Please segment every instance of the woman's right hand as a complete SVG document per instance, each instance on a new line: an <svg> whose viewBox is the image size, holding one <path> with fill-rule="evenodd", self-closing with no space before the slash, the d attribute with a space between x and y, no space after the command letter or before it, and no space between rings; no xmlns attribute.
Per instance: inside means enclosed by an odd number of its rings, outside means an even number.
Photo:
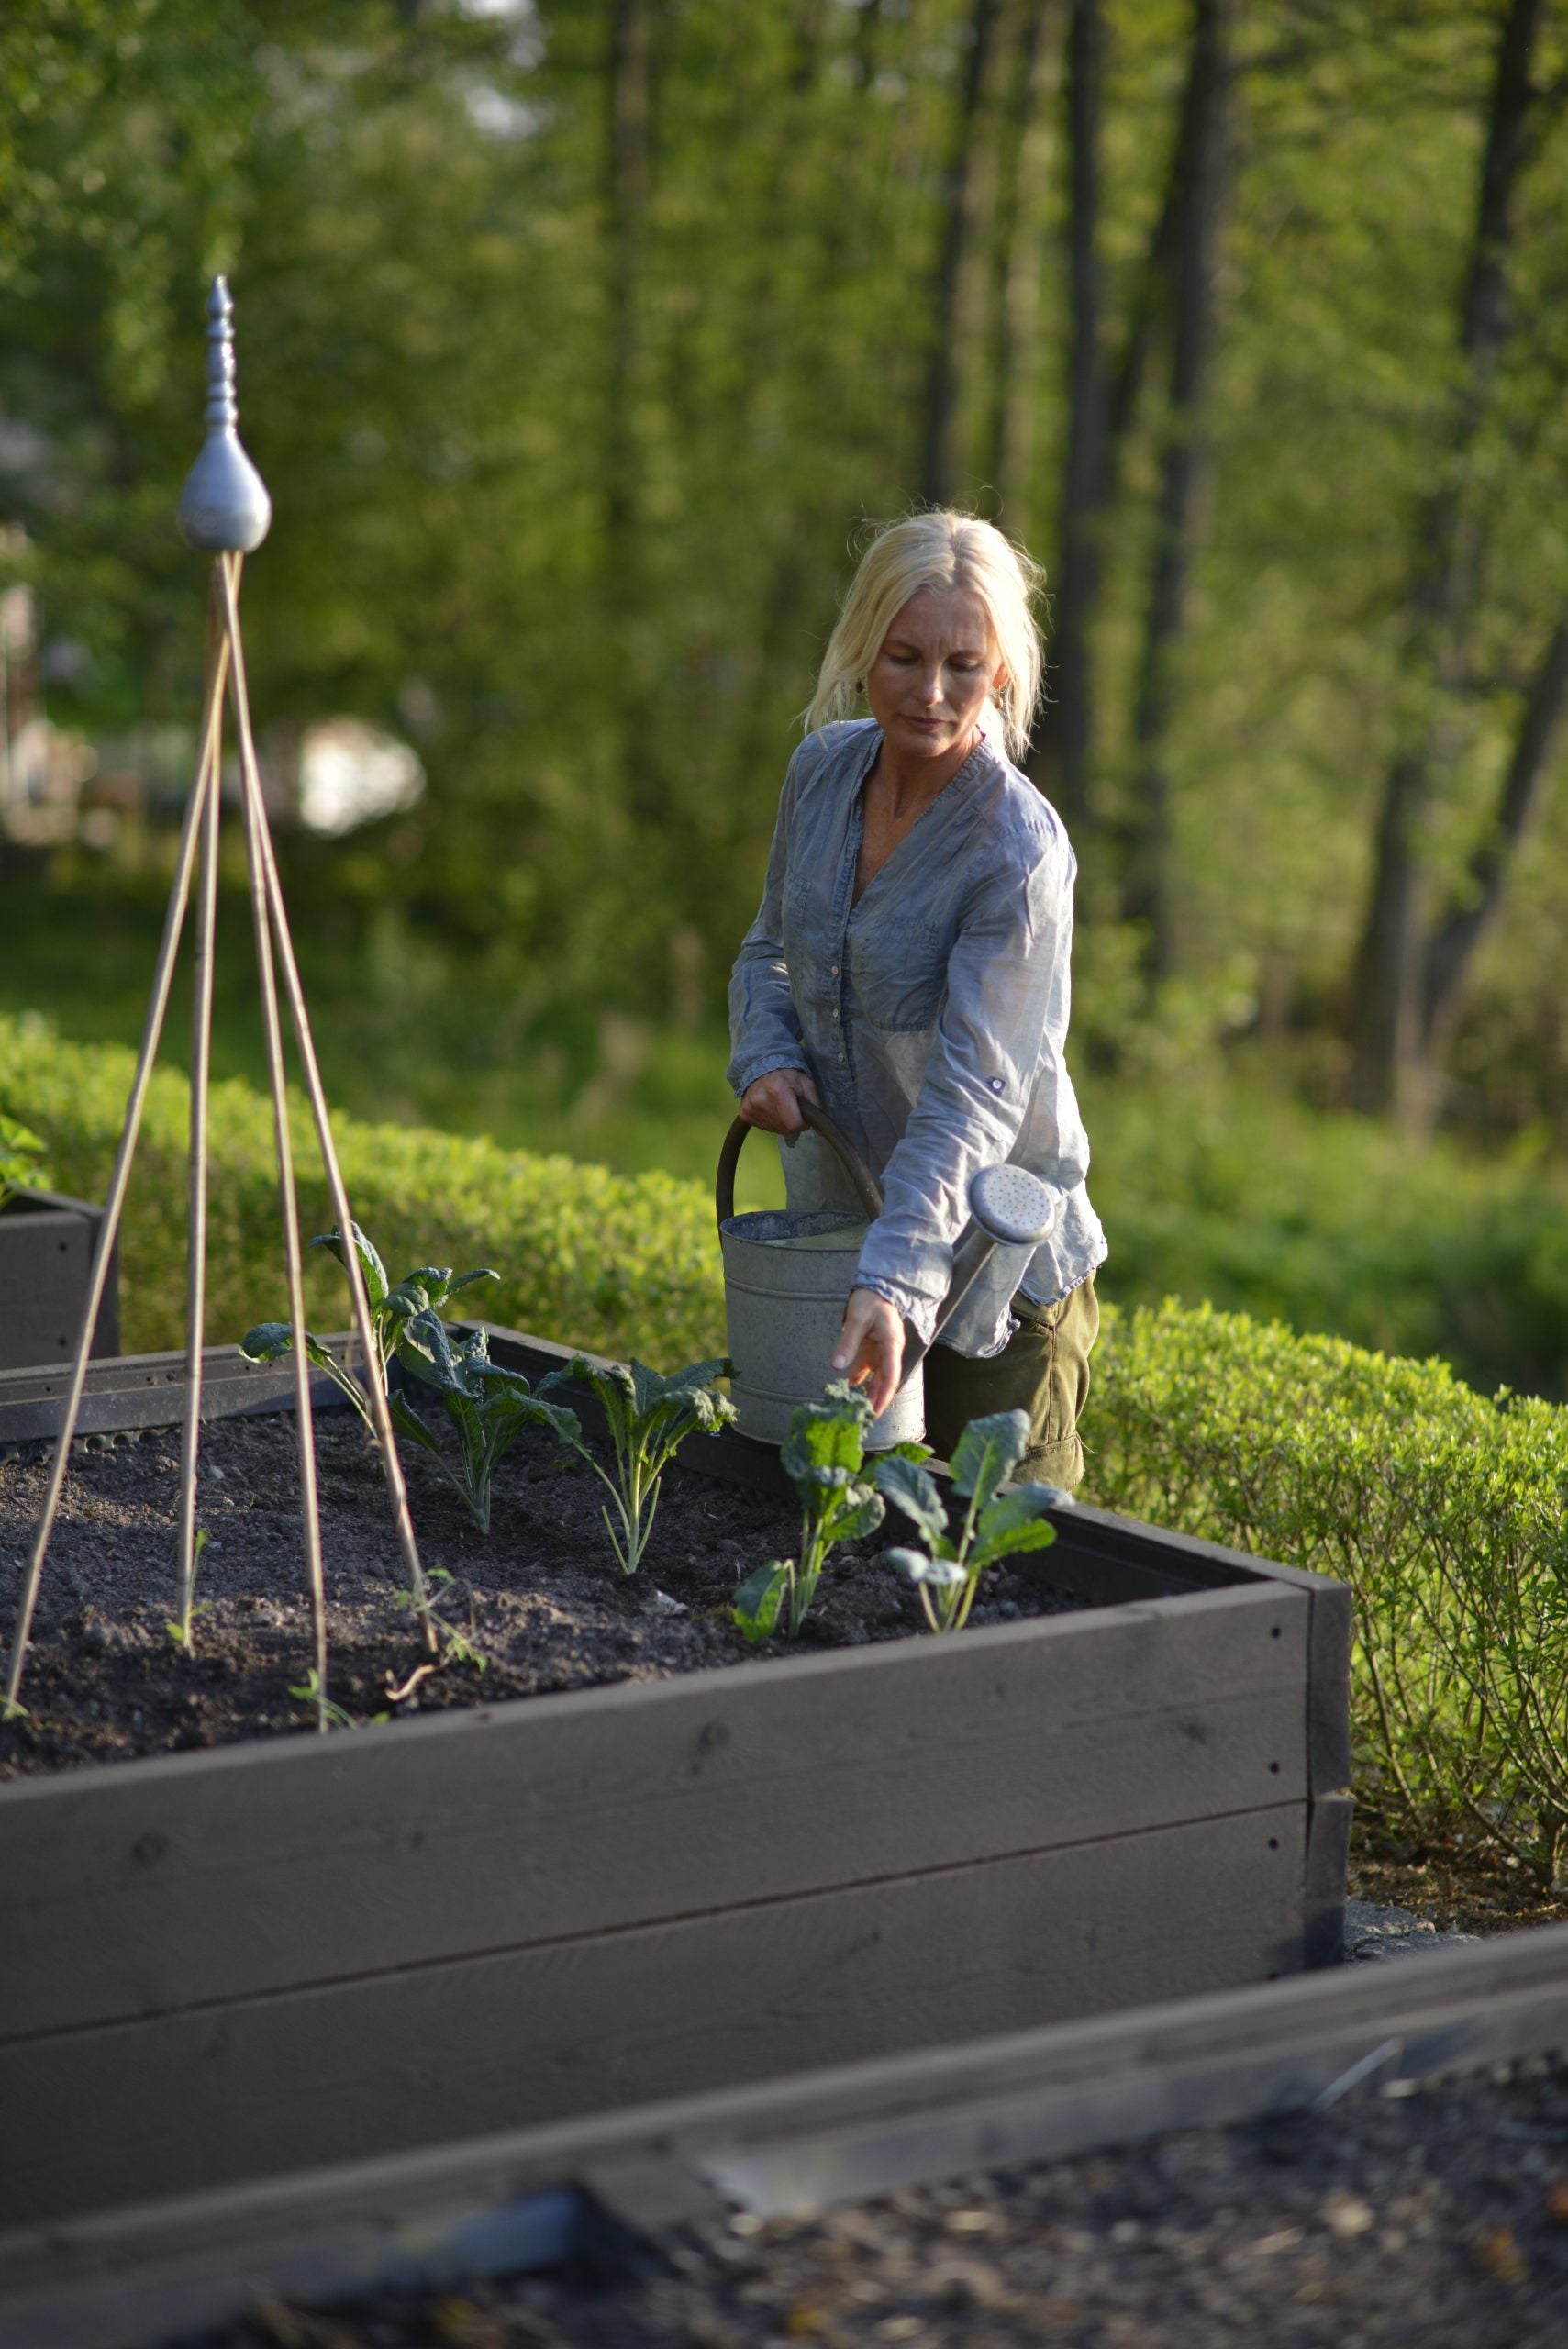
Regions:
<svg viewBox="0 0 1568 2349"><path fill-rule="evenodd" d="M784 1066L755 1080L740 1099L738 1113L743 1122L783 1135L793 1135L802 1130L805 1123L799 1106L802 1099L820 1103L816 1083L805 1070Z"/></svg>

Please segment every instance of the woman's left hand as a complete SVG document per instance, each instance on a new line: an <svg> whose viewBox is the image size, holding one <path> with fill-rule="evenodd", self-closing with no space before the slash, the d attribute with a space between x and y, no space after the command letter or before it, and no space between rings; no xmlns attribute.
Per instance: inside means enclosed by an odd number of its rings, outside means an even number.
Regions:
<svg viewBox="0 0 1568 2349"><path fill-rule="evenodd" d="M855 1386L869 1380L869 1398L875 1417L885 1410L898 1390L905 1344L904 1319L887 1299L868 1289L855 1288L849 1297L840 1337L831 1358L832 1368Z"/></svg>

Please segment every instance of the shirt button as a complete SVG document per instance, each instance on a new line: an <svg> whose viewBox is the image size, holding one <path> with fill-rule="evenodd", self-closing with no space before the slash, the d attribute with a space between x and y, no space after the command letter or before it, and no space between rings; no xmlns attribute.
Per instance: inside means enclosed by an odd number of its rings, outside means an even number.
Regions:
<svg viewBox="0 0 1568 2349"><path fill-rule="evenodd" d="M1005 1090L1004 1080L998 1077L995 1077L989 1081L990 1088L994 1094L1001 1095Z"/></svg>
<svg viewBox="0 0 1568 2349"><path fill-rule="evenodd" d="M830 974L836 976L840 975L840 966L837 964L830 965Z"/></svg>

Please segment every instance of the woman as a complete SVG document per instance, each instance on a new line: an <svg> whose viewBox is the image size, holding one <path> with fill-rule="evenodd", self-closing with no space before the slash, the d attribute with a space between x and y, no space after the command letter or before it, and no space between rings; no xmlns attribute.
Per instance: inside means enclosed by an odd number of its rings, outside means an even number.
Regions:
<svg viewBox="0 0 1568 2349"><path fill-rule="evenodd" d="M1006 1160L1029 1168L1062 1195L1062 1216L1039 1248L1000 1248L924 1362L928 1440L946 1454L967 1419L1005 1408L1029 1413L1027 1474L1071 1489L1084 1475L1078 1424L1098 1321L1093 1278L1106 1244L1084 1188L1089 1150L1064 1063L1074 858L1059 818L1018 770L1039 688L1041 653L1029 603L1042 574L990 524L960 513L933 510L883 527L864 554L825 654L803 741L786 774L761 911L742 944L731 981L732 1083L744 1120L783 1136L790 1208L854 1207L836 1158L802 1124L802 1098L826 1106L880 1176L885 1208L868 1230L832 1363L884 1410L900 1383L906 1323L928 1340L945 1294L973 1171ZM861 691L872 714L851 719Z"/></svg>

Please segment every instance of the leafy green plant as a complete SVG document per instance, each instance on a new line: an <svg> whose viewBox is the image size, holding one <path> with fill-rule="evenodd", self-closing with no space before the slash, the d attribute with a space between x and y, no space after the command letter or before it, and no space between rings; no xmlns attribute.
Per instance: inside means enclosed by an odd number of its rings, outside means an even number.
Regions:
<svg viewBox="0 0 1568 2349"><path fill-rule="evenodd" d="M342 1707L327 1698L317 1669L313 1665L307 1669L305 1679L301 1684L289 1684L289 1694L301 1702L310 1704L316 1710L318 1727L323 1730L330 1726L351 1728L356 1726L353 1717Z"/></svg>
<svg viewBox="0 0 1568 2349"><path fill-rule="evenodd" d="M709 1358L663 1377L640 1363L598 1363L579 1355L542 1385L568 1381L590 1386L604 1408L615 1455L616 1470L612 1476L581 1442L577 1447L609 1490L619 1530L607 1507L600 1512L623 1574L636 1573L652 1529L662 1473L683 1441L695 1431L714 1435L736 1418L734 1406L713 1387L714 1379L732 1374L733 1365L727 1357Z"/></svg>
<svg viewBox="0 0 1568 2349"><path fill-rule="evenodd" d="M406 1386L391 1395L391 1415L397 1432L427 1451L459 1494L481 1531L489 1531L492 1477L501 1458L526 1427L545 1427L561 1442L578 1442L581 1425L574 1412L535 1393L526 1376L490 1363L485 1331L478 1330L454 1341L435 1309L424 1308L402 1325L397 1344L398 1359L413 1376L439 1394L458 1441L457 1465L450 1465L438 1434L416 1408Z"/></svg>
<svg viewBox="0 0 1568 2349"><path fill-rule="evenodd" d="M1050 1485L1029 1484L999 1490L1023 1454L1029 1432L1029 1416L1020 1410L975 1419L964 1428L951 1462L952 1490L968 1503L956 1540L949 1534L947 1507L933 1477L918 1464L895 1455L876 1461L872 1473L879 1492L909 1518L926 1537L927 1551L894 1546L884 1555L915 1583L929 1627L937 1633L960 1630L967 1620L983 1571L1008 1555L1049 1546L1056 1537L1043 1512L1069 1502L1069 1494Z"/></svg>
<svg viewBox="0 0 1568 2349"><path fill-rule="evenodd" d="M25 1186L40 1187L47 1184L48 1175L44 1162L45 1144L32 1130L12 1118L0 1114L0 1208L16 1191Z"/></svg>
<svg viewBox="0 0 1568 2349"><path fill-rule="evenodd" d="M435 1567L427 1570L426 1581L432 1587L424 1614L438 1637L441 1651L440 1662L470 1666L483 1674L488 1667L488 1659L471 1636L474 1629L472 1586L465 1586L469 1602L469 1622L466 1630L453 1621L446 1608L457 1598L457 1585L450 1568ZM404 1688L388 1688L395 1700L408 1694L417 1683L439 1666L428 1662L417 1666ZM400 1591L394 1593L394 1604L413 1613L419 1613L411 1593Z"/></svg>
<svg viewBox="0 0 1568 2349"><path fill-rule="evenodd" d="M823 1403L797 1407L792 1417L790 1432L781 1451L781 1462L802 1500L801 1556L762 1565L740 1586L734 1605L734 1620L749 1641L755 1644L772 1634L784 1616L788 1637L797 1638L812 1602L828 1551L838 1542L862 1538L882 1523L885 1506L874 1485L864 1476L864 1436L873 1416L864 1390L840 1380L827 1386ZM912 1464L929 1456L929 1447L905 1443L883 1458L898 1457Z"/></svg>
<svg viewBox="0 0 1568 2349"><path fill-rule="evenodd" d="M450 1267L421 1266L389 1285L382 1257L357 1223L350 1225L351 1241L367 1292L376 1375L384 1389L390 1363L408 1325L421 1314L439 1314L451 1296L479 1281L497 1281L498 1275L490 1268L478 1268L455 1276ZM374 1425L365 1388L308 1330L304 1341L308 1362L331 1378L357 1410L373 1438ZM239 1351L246 1359L261 1364L276 1361L293 1351L294 1336L291 1323L273 1321L254 1325L240 1341ZM325 1248L346 1264L341 1235L336 1225L330 1232L314 1237L312 1246Z"/></svg>
<svg viewBox="0 0 1568 2349"><path fill-rule="evenodd" d="M198 1529L195 1533L191 1572L180 1619L167 1620L166 1629L173 1643L189 1654L194 1651L194 1617L211 1610L211 1601L192 1602L202 1554L210 1538L205 1529Z"/></svg>

